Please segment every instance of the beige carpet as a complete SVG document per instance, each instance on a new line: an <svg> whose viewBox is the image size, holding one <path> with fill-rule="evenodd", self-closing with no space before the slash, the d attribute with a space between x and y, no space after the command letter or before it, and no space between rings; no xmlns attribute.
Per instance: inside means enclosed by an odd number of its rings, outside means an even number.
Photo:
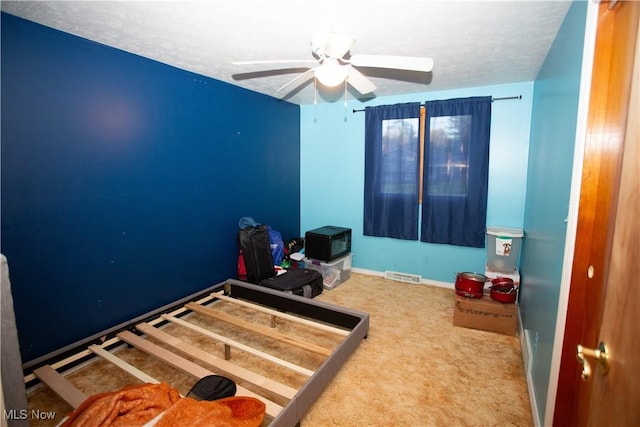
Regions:
<svg viewBox="0 0 640 427"><path fill-rule="evenodd" d="M452 324L454 297L454 290L422 285L411 285L363 275L352 275L351 279L334 290L323 293L321 299L370 313L370 329L369 336L347 362L321 397L303 419L303 425L316 426L460 426L532 426L529 400L524 374L519 338L457 327Z"/></svg>
<svg viewBox="0 0 640 427"><path fill-rule="evenodd" d="M411 285L359 274L352 274L351 279L334 289L325 291L318 299L370 313L370 332L300 423L304 426L529 426L533 424L524 374L519 338L452 326L454 295L453 290L422 285ZM88 395L122 387L136 382L127 374L105 362L98 362L68 375L68 379ZM171 367L161 366L136 349L125 349L118 352L118 356L142 369L160 381L167 381L186 394L195 380ZM40 387L30 391L28 398L31 409L57 412L56 421L32 420L34 426L54 426L71 408L46 388ZM259 369L259 373L298 388L304 381L304 377L238 354L233 356L236 364ZM252 338L252 345L312 369L322 363L322 357L275 345L271 342L257 342ZM278 325L284 332L305 335L322 345L330 346L336 343L335 337L283 323ZM220 345L178 329L181 339L203 346L213 352L221 352ZM189 321L207 324L207 320L194 315ZM219 305L218 309L237 312L237 307ZM249 317L260 317L254 313L245 313Z"/></svg>

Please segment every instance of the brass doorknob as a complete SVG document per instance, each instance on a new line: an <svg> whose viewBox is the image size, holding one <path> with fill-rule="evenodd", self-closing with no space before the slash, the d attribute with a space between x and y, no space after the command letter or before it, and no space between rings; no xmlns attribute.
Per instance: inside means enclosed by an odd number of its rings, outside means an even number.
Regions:
<svg viewBox="0 0 640 427"><path fill-rule="evenodd" d="M585 357L590 357L595 359L599 362L603 375L607 374L609 370L609 360L610 354L608 353L606 345L601 341L597 349L590 349L578 344L576 350L576 356L578 361L582 364L583 368L581 375L581 378L586 381L591 377L591 367L589 362Z"/></svg>

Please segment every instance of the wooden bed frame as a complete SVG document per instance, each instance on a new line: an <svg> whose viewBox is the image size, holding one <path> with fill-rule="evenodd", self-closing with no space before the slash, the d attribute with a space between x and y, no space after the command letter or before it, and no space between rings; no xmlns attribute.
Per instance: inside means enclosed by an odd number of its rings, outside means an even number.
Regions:
<svg viewBox="0 0 640 427"><path fill-rule="evenodd" d="M231 279L204 290L112 328L26 364L24 368L26 384L44 383L75 409L88 397L64 377L64 373L74 367L98 358L103 358L143 382L156 383L160 382L113 354L112 350L121 347L125 343L151 355L160 361L198 378L217 373L234 376L278 396L288 403L280 405L238 384L237 395L257 397L266 404L266 414L272 420L269 426L296 426L351 354L368 334L369 314ZM311 370L188 322L182 318L188 313L197 313L288 345L321 355L325 358L317 369ZM298 390L229 362L232 347L294 371L308 378ZM279 332L275 326L278 318L338 336L339 340L335 347L328 348ZM164 332L160 327L168 323L175 324L208 337L224 344L224 358L216 356ZM261 325L215 310L215 301L223 301L268 314L271 318L271 325ZM149 337L166 345L162 347L144 337ZM181 356L178 352L189 356L195 363Z"/></svg>

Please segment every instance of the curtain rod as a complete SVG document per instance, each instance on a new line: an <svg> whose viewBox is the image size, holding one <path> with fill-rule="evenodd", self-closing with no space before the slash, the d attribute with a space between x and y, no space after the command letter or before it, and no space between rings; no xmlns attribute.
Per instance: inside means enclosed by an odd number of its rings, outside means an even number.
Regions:
<svg viewBox="0 0 640 427"><path fill-rule="evenodd" d="M519 96L502 97L496 98L492 98L492 102L494 101L509 100L518 99L522 99L522 95L517 95ZM366 109L362 109L356 110L358 109L353 109L353 113L360 112L364 112L365 110ZM424 104L421 104L421 106L424 106Z"/></svg>

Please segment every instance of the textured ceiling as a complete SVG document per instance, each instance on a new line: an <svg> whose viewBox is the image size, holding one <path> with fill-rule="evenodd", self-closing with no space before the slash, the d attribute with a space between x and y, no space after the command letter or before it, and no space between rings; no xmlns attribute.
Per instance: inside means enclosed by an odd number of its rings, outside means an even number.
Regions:
<svg viewBox="0 0 640 427"><path fill-rule="evenodd" d="M293 69L271 72L267 66L233 66L232 61L271 59L312 59L309 40L311 34L319 30L347 31L358 40L350 52L355 54L426 56L434 59L433 72L425 73L372 69L360 69L379 87L373 95L382 96L527 81L535 79L571 1L448 1L312 0L213 1L100 1L96 2L56 1L16 2L2 1L2 11L48 26L193 72L298 104L313 104L315 93L312 80L288 93L280 93L276 90L305 70ZM341 93L320 90L317 102L340 100ZM351 90L350 97L359 95Z"/></svg>

